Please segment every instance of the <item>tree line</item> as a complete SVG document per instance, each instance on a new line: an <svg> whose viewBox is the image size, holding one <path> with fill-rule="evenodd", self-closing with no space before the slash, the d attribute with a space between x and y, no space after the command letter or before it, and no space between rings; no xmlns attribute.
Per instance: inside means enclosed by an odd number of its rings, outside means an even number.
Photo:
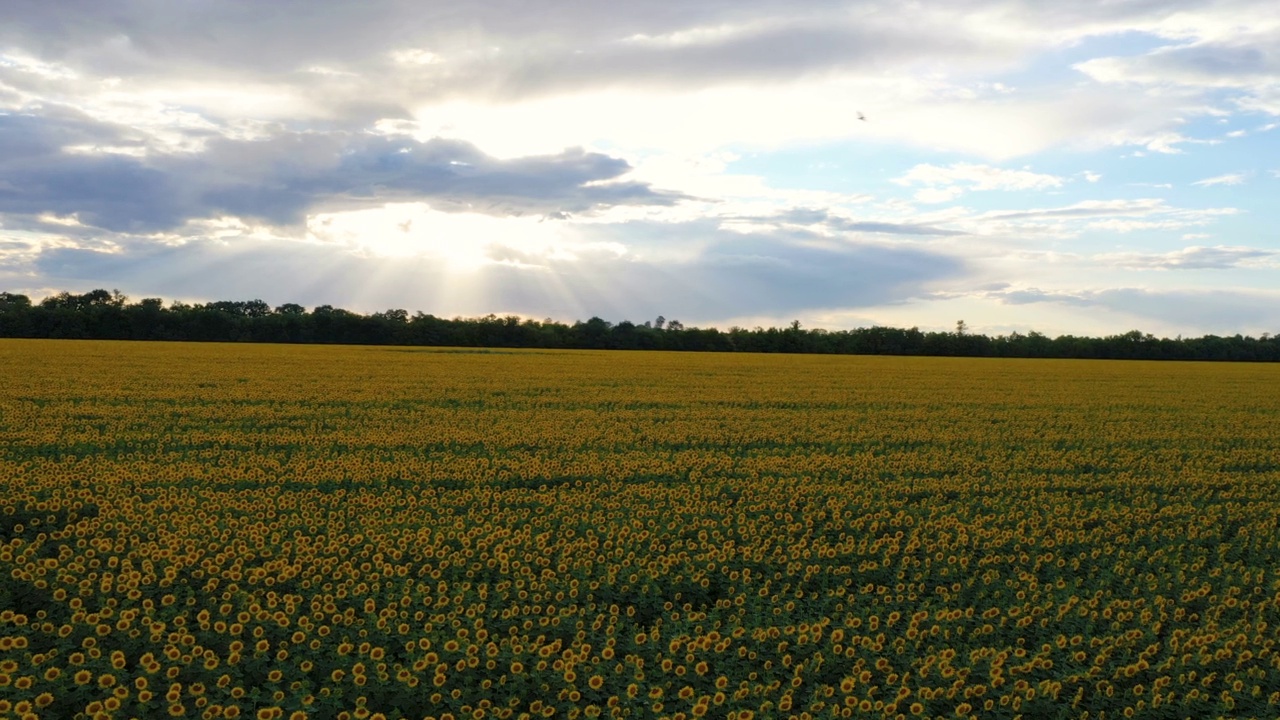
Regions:
<svg viewBox="0 0 1280 720"><path fill-rule="evenodd" d="M492 315L476 318L445 318L395 309L365 315L324 304L310 309L291 303L273 307L260 300L167 304L158 297L133 302L117 291L98 289L82 294L62 292L35 302L23 294L0 292L0 337L189 341L352 344L513 348L601 349L995 357L1251 361L1280 361L1280 337L1265 333L1259 337L1238 335L1191 338L1158 338L1136 330L1107 337L1060 336L1052 338L1036 332L991 336L971 333L961 320L951 332L875 327L836 331L803 328L797 321L784 328L697 328L660 317L653 321L612 323L597 317L572 323Z"/></svg>

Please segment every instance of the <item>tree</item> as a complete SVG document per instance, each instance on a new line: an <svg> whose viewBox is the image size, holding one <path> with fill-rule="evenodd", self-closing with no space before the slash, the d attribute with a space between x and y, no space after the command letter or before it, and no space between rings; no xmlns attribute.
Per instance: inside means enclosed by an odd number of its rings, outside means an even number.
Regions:
<svg viewBox="0 0 1280 720"><path fill-rule="evenodd" d="M82 305L114 306L118 307L122 306L127 299L124 295L120 294L118 290L113 290L109 292L104 289L96 289L80 296L80 301Z"/></svg>
<svg viewBox="0 0 1280 720"><path fill-rule="evenodd" d="M344 315L351 314L347 310L340 308L336 308L331 305L326 304L315 307L312 311L312 315Z"/></svg>
<svg viewBox="0 0 1280 720"><path fill-rule="evenodd" d="M244 314L249 317L265 317L271 314L271 308L267 303L259 299L244 302Z"/></svg>
<svg viewBox="0 0 1280 720"><path fill-rule="evenodd" d="M32 305L30 298L26 295L4 292L0 292L0 313L8 311L24 311L30 309Z"/></svg>
<svg viewBox="0 0 1280 720"><path fill-rule="evenodd" d="M144 298L131 305L120 291L97 289L81 294L61 292L34 303L27 295L0 291L0 337L442 345L502 347L666 349L670 350L1013 357L1123 358L1280 362L1280 339L1275 335L1186 338L1160 338L1136 330L1108 337L1049 337L1034 331L994 337L972 332L964 320L957 321L954 331L921 332L918 328L867 327L844 331L808 330L795 321L780 327L745 329L686 328L681 322L660 317L640 325L624 320L615 325L598 317L571 325L553 320L522 320L518 316L447 319L396 309L365 315L324 304L308 312L302 305L287 303L272 310L261 300L212 302L201 306L175 301L166 306L162 298Z"/></svg>
<svg viewBox="0 0 1280 720"><path fill-rule="evenodd" d="M210 303L205 306L207 309L220 311L232 315L256 318L265 317L271 314L270 305L259 299L247 301L219 301Z"/></svg>
<svg viewBox="0 0 1280 720"><path fill-rule="evenodd" d="M612 332L612 324L598 317L594 316L584 323L577 323L574 327L575 333L583 347L596 348L602 348L607 347Z"/></svg>
<svg viewBox="0 0 1280 720"><path fill-rule="evenodd" d="M614 346L619 349L637 349L639 346L639 338L636 325L629 320L623 320L616 325L613 329L612 334L615 341Z"/></svg>
<svg viewBox="0 0 1280 720"><path fill-rule="evenodd" d="M41 301L40 306L47 309L59 309L82 310L97 306L122 307L127 298L118 291L108 291L104 289L96 289L89 292L79 295L64 291L55 295L48 297Z"/></svg>

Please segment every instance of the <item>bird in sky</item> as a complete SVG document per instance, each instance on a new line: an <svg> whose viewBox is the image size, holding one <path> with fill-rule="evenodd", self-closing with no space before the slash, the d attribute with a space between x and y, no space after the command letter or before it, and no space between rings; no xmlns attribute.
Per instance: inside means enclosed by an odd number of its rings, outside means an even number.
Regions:
<svg viewBox="0 0 1280 720"><path fill-rule="evenodd" d="M862 121L866 121L867 119L863 113L859 111L858 113L857 111L857 119Z"/></svg>

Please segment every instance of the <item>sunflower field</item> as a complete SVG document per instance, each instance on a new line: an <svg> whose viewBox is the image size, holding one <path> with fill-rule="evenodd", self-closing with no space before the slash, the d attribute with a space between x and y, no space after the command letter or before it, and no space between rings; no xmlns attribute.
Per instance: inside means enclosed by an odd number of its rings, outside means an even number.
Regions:
<svg viewBox="0 0 1280 720"><path fill-rule="evenodd" d="M0 340L0 718L720 718L1280 718L1280 369L1272 365L599 352L560 352Z"/></svg>

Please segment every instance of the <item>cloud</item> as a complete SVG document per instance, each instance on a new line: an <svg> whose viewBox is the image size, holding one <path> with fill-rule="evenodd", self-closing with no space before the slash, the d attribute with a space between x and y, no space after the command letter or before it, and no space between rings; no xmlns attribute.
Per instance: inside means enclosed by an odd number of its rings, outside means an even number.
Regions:
<svg viewBox="0 0 1280 720"><path fill-rule="evenodd" d="M1091 221L1085 224L1086 229L1096 231L1104 231L1116 233L1127 233L1148 230L1169 230L1183 228L1190 224L1187 220L1144 220L1113 218Z"/></svg>
<svg viewBox="0 0 1280 720"><path fill-rule="evenodd" d="M1062 178L1050 175L1035 173L1025 170L1009 170L986 165L967 163L955 163L944 168L930 164L918 164L892 182L902 185L963 185L972 190L1035 190L1058 187L1063 184Z"/></svg>
<svg viewBox="0 0 1280 720"><path fill-rule="evenodd" d="M1247 178L1244 173L1231 173L1207 178L1197 181L1191 183L1190 185L1206 187L1221 185L1233 186L1243 184Z"/></svg>
<svg viewBox="0 0 1280 720"><path fill-rule="evenodd" d="M1024 210L1020 211L994 211L983 214L980 218L995 220L1058 219L1076 219L1109 216L1143 216L1170 210L1163 200L1155 198L1145 198L1129 200L1089 200L1062 207Z"/></svg>
<svg viewBox="0 0 1280 720"><path fill-rule="evenodd" d="M1251 87L1280 79L1280 58L1271 50L1280 39L1280 33L1273 29L1264 33L1241 34L1232 42L1199 42L1159 48L1140 56L1096 58L1076 65L1076 69L1099 81L1152 84L1171 83L1186 85L1218 87Z"/></svg>
<svg viewBox="0 0 1280 720"><path fill-rule="evenodd" d="M185 204L170 174L146 165L137 159L115 154L83 155L62 153L62 146L104 143L116 145L126 141L123 131L76 117L46 117L0 115L0 176L6 180L0 188L0 213L31 215L50 213L57 215L80 215L81 222L116 229L167 227L181 224L184 219L180 206Z"/></svg>
<svg viewBox="0 0 1280 720"><path fill-rule="evenodd" d="M1099 290L1058 290L1048 291L1032 288L989 293L988 297L1010 305L1049 303L1081 308L1097 308L1131 315L1138 321L1156 321L1172 328L1181 328L1183 332L1206 333L1275 331L1280 324L1280 292L1259 290L1231 290L1119 288Z"/></svg>
<svg viewBox="0 0 1280 720"><path fill-rule="evenodd" d="M879 63L899 64L914 54L911 42L958 62L980 59L986 52L971 39L953 35L929 23L914 29L866 16L851 22L822 16L814 18L780 18L689 29L658 35L639 35L595 42L568 43L533 54L493 53L459 67L445 80L447 87L487 87L493 94L507 98L543 95L558 91L616 87L621 83L634 87L697 89L728 83L793 81L800 76L834 71L871 70Z"/></svg>
<svg viewBox="0 0 1280 720"><path fill-rule="evenodd" d="M1008 211L1001 210L985 212L969 218L962 225L998 232L1024 233L1033 228L1057 232L1087 230L1124 233L1143 230L1171 230L1207 224L1216 218L1238 214L1239 210L1231 207L1211 208L1181 208L1168 205L1164 200L1156 198L1140 198L1120 200L1091 200L1078 202L1068 206Z"/></svg>
<svg viewBox="0 0 1280 720"><path fill-rule="evenodd" d="M1009 210L993 210L977 213L965 210L949 214L946 226L970 233L975 237L989 239L988 252L1002 258L1009 252L1011 244L1017 246L1020 252L1038 252L1031 243L1052 241L1059 242L1082 238L1091 242L1107 235L1147 232L1153 235L1209 225L1222 218L1239 214L1240 210L1233 207L1177 207L1160 198L1135 198L1106 200L1083 200L1069 205ZM930 220L926 214L920 221Z"/></svg>
<svg viewBox="0 0 1280 720"><path fill-rule="evenodd" d="M34 215L44 213L76 217L81 223L118 232L144 232L176 229L190 220L228 214L282 225L299 224L309 212L328 207L364 207L402 200L425 200L442 209L465 210L496 215L587 213L607 206L635 204L671 205L685 196L625 178L631 167L624 159L573 148L551 155L497 159L464 141L436 138L420 142L409 138L347 133L282 133L264 140L209 139L203 152L141 156L91 150L97 146L127 146L131 140L129 132L70 113L61 116L0 115L0 175L7 183L0 191L0 213Z"/></svg>
<svg viewBox="0 0 1280 720"><path fill-rule="evenodd" d="M441 10L408 7L395 0L370 0L357 10L335 0L317 0L306 5L306 22L290 11L264 12L252 5L152 6L130 1L109 13L97 8L80 8L73 23L59 3L29 4L3 18L0 40L21 48L36 45L48 64L95 68L113 75L187 75L222 81L266 76L307 82L323 92L353 86L377 91L376 77L398 67L410 93L514 95L618 84L658 83L665 87L793 78L803 73L914 62L921 50L955 64L1002 56L1015 46L1016 36L984 39L954 31L955 23L976 24L957 10L907 21L905 14L818 7L798 8L776 0L750 0L730 5L676 5L665 0L650 1L606 9L580 0L551 0L536 8L510 3L483 3Z"/></svg>
<svg viewBox="0 0 1280 720"><path fill-rule="evenodd" d="M1193 93L1138 96L1126 89L1059 84L1050 89L1012 89L1000 76L1026 68L1039 54L1126 31L1181 40L1222 24L1224 13L1189 2L1172 5L1084 3L1074 10L994 1L933 5L921 12L905 5L870 6L755 0L731 3L689 3L683 8L668 0L643 0L607 10L582 0L550 0L533 6L507 2L473 3L444 10L411 7L398 0L371 0L355 9L337 0L314 0L295 14L291 0L267 10L252 4L157 5L129 0L105 9L53 0L0 10L0 51L17 60L0 67L0 86L17 87L28 102L67 102L96 117L167 133L167 143L181 143L185 134L263 135L277 125L293 128L359 130L385 119L420 121L427 136L463 137L498 155L542 154L607 138L639 145L719 147L727 140L769 145L818 139L871 138L1005 159L1060 145L1140 144L1167 151L1186 139L1176 133L1181 118L1203 111L1204 100ZM1267 2L1254 0L1233 6L1232 15L1265 14ZM504 137L524 146L510 153L498 149ZM872 123L851 123L857 111L867 111Z"/></svg>
<svg viewBox="0 0 1280 720"><path fill-rule="evenodd" d="M39 53L44 64L79 69L94 67L104 74L200 77L207 81L308 75L317 88L363 76L370 87L377 72L403 67L412 91L428 90L549 87L597 82L632 84L650 77L681 86L781 77L853 67L880 71L905 65L950 63L950 69L1005 67L1023 53L1047 47L1064 47L1084 37L1138 31L1173 38L1240 36L1234 22L1239 16L1266 17L1266 0L1233 3L1226 13L1197 2L1111 4L1088 2L1068 9L1045 5L974 2L929 7L927 12L900 6L866 7L816 3L798 5L780 0L743 0L733 3L676 3L669 0L642 0L608 8L582 0L548 0L535 6L508 2L475 3L447 8L408 6L397 0L369 0L356 8L338 0L286 1L269 13L252 3L156 4L130 0L102 7L53 0L7 7L0 17L0 43ZM1234 64L1257 62L1245 52ZM1201 60L1200 66L1233 61ZM1196 66L1194 57L1178 61ZM1226 22L1231 30L1214 32Z"/></svg>
<svg viewBox="0 0 1280 720"><path fill-rule="evenodd" d="M1206 13L1205 20L1213 20L1199 27L1189 26L1179 33L1165 33L1181 42L1161 46L1139 55L1094 58L1074 65L1076 69L1099 83L1145 88L1147 96L1161 95L1178 88L1196 93L1201 97L1205 108L1228 105L1244 111L1280 115L1280 55L1274 51L1280 43L1280 26L1273 22L1231 27L1225 24L1226 15L1213 19ZM1167 152L1178 139L1160 143L1150 149ZM1244 133L1237 131L1227 137L1238 137Z"/></svg>
<svg viewBox="0 0 1280 720"><path fill-rule="evenodd" d="M1067 292L1060 292L1046 291L1036 288L1026 288L1024 289L1012 289L988 293L988 295L994 297L1007 304L1016 305L1022 305L1048 302L1079 306L1085 306L1091 304L1089 296L1085 294L1075 294Z"/></svg>
<svg viewBox="0 0 1280 720"><path fill-rule="evenodd" d="M963 231L941 228L928 224L878 221L868 220L857 220L833 214L829 210L810 208L795 208L775 215L744 218L757 222L778 222L806 226L818 226L823 229L838 232L917 236L947 237L968 234Z"/></svg>
<svg viewBox="0 0 1280 720"><path fill-rule="evenodd" d="M920 202L928 204L938 204L952 201L964 193L964 188L957 186L951 186L942 188L925 188L918 190L913 194L913 198Z"/></svg>
<svg viewBox="0 0 1280 720"><path fill-rule="evenodd" d="M98 122L79 111L67 107L56 106L42 109L39 113L0 113L0 163L8 165L21 161L42 161L55 159L65 147L123 146L140 147L139 134L127 127Z"/></svg>
<svg viewBox="0 0 1280 720"><path fill-rule="evenodd" d="M1063 179L1055 176L1022 170L1010 170L974 163L956 163L945 167L928 164L918 164L899 177L892 179L894 183L905 186L922 185L926 187L916 192L915 199L928 203L946 202L954 199L966 191L980 191L1001 190L1005 191L1038 190L1059 187L1063 184Z"/></svg>
<svg viewBox="0 0 1280 720"><path fill-rule="evenodd" d="M1236 208L1179 208L1155 197L1141 197L1131 200L1085 200L1054 208L1035 208L1024 210L993 210L956 220L955 227L984 236L1019 238L1021 243L1037 236L1062 240L1078 237L1083 233L1122 233L1164 231L1168 232L1210 224L1221 218L1240 213Z"/></svg>
<svg viewBox="0 0 1280 720"><path fill-rule="evenodd" d="M595 246L575 245L575 259L563 259L553 251L492 245L487 262L460 276L432 258L386 258L350 254L346 248L278 239L243 239L230 243L204 238L176 246L164 246L142 240L121 240L111 253L87 247L50 248L38 254L27 269L63 288L106 284L129 293L181 298L263 297L273 304L292 301L308 304L351 302L350 309L369 311L395 306L445 315L512 311L531 316L571 319L599 315L613 320L665 315L689 322L713 322L732 317L827 308L865 307L895 302L919 293L927 283L964 273L964 265L953 257L921 249L849 242L831 248L799 244L789 233L734 233L704 221L656 226L641 222L608 227L610 235ZM640 237L650 233L711 238L709 245L683 258L652 258L600 245L614 239Z"/></svg>
<svg viewBox="0 0 1280 720"><path fill-rule="evenodd" d="M1144 270L1169 270L1226 269L1248 265L1253 261L1280 257L1280 251L1238 246L1216 246L1212 247L1192 246L1183 249L1164 253L1144 253L1134 252L1101 254L1093 256L1093 260L1115 267Z"/></svg>

